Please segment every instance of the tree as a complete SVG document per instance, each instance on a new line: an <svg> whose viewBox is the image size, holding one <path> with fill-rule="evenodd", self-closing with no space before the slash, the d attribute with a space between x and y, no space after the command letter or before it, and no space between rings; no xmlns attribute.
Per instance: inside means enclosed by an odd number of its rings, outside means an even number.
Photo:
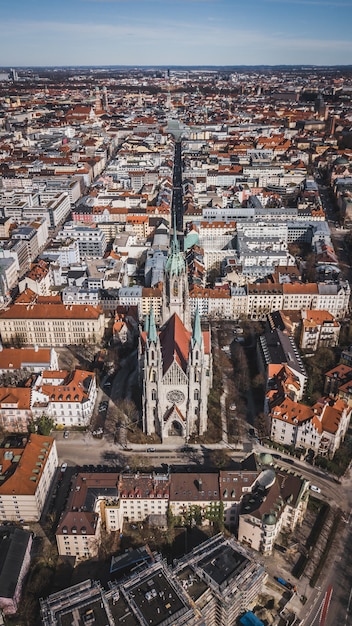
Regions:
<svg viewBox="0 0 352 626"><path fill-rule="evenodd" d="M230 459L228 450L224 449L216 449L211 451L210 458L211 462L214 467L219 468L223 468L227 466L229 462Z"/></svg>
<svg viewBox="0 0 352 626"><path fill-rule="evenodd" d="M53 429L55 424L53 419L47 415L43 414L37 421L36 423L38 435L39 434L47 436L50 435L50 434Z"/></svg>
<svg viewBox="0 0 352 626"><path fill-rule="evenodd" d="M125 399L120 401L115 407L109 409L109 414L108 418L112 425L116 427L120 425L123 425L128 428L133 430L135 425L139 422L139 414L135 404L132 400Z"/></svg>
<svg viewBox="0 0 352 626"><path fill-rule="evenodd" d="M260 412L256 418L255 423L257 430L259 438L260 439L264 439L264 438L269 436L270 432L269 423L268 425L268 420L263 412Z"/></svg>

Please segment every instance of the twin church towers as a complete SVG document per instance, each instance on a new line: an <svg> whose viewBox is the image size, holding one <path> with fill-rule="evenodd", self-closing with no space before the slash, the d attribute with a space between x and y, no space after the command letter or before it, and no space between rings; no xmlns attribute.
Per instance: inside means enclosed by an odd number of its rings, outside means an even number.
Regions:
<svg viewBox="0 0 352 626"><path fill-rule="evenodd" d="M207 428L207 397L212 384L212 368L210 330L202 331L197 308L192 325L190 310L187 272L184 258L174 229L171 245L171 250L166 263L163 290L162 325L157 329L152 308L147 317L144 330L141 334L139 351L140 371L142 386L142 403L143 429L146 434L158 433L162 442L174 436L182 437L187 443L190 435L202 435Z"/></svg>

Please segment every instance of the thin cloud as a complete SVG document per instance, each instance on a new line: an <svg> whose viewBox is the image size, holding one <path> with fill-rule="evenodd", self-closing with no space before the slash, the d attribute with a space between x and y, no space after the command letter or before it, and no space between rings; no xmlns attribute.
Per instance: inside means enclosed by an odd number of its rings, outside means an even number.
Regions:
<svg viewBox="0 0 352 626"><path fill-rule="evenodd" d="M203 21L200 28L195 29L193 24L184 20L174 21L168 20L161 16L158 20L148 19L121 22L117 24L43 21L3 21L0 25L0 51L7 64L11 64L10 51L16 50L16 64L37 64L28 54L28 50L33 50L32 54L40 55L40 45L43 51L41 57L50 58L52 64L81 64L82 56L88 64L97 64L156 65L185 64L189 65L264 64L277 64L278 60L287 64L305 63L310 64L337 64L341 58L352 57L352 40L328 39L294 35L280 30L247 29L224 26L217 23ZM26 49L27 58L20 59ZM15 46L9 44L17 41L21 43ZM50 40L50 49L47 47Z"/></svg>
<svg viewBox="0 0 352 626"><path fill-rule="evenodd" d="M267 33L260 30L227 27L209 20L202 23L202 28L195 30L193 24L186 21L180 21L168 20L161 18L157 21L153 19L147 20L143 18L142 22L126 23L112 24L108 23L39 21L8 21L0 23L0 34L4 37L9 34L14 35L47 33L70 34L74 33L77 39L84 36L112 37L130 35L143 38L151 38L161 40L167 40L171 37L178 41L188 41L197 45L203 43L209 45L210 41L212 48L224 45L233 45L240 43L255 41L260 45L270 43L276 46L284 45L288 48L303 46L311 48L317 47L332 47L339 46L352 48L352 40L333 39L308 37L296 37L284 31Z"/></svg>

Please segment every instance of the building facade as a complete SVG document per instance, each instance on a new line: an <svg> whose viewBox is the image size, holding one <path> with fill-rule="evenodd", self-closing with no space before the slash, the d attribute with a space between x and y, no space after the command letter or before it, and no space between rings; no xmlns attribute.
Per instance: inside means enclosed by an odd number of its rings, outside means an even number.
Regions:
<svg viewBox="0 0 352 626"><path fill-rule="evenodd" d="M203 434L207 427L207 398L212 382L212 364L209 331L202 331L198 310L196 311L192 330L190 323L190 314L186 266L174 233L171 252L167 260L164 287L163 310L163 326L157 331L153 309L151 308L146 323L146 327L140 338L139 358L142 389L143 431L148 434L157 433L163 442L167 437L178 436L187 441L191 435Z"/></svg>

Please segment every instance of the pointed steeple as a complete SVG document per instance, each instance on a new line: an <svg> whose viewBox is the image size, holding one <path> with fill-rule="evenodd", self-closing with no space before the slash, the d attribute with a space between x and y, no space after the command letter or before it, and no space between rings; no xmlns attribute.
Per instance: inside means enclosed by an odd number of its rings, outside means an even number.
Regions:
<svg viewBox="0 0 352 626"><path fill-rule="evenodd" d="M180 250L179 242L177 238L176 217L174 213L173 228L173 235L171 245L171 251L168 257L165 268L167 273L171 276L178 276L185 272L185 262Z"/></svg>
<svg viewBox="0 0 352 626"><path fill-rule="evenodd" d="M152 308L152 306L150 309L149 318L148 339L149 344L151 342L156 343L158 339L158 338L155 321L154 312Z"/></svg>
<svg viewBox="0 0 352 626"><path fill-rule="evenodd" d="M145 318L144 325L144 332L146 332L148 336L149 328L149 314L147 314Z"/></svg>
<svg viewBox="0 0 352 626"><path fill-rule="evenodd" d="M192 336L192 349L197 343L201 349L203 342L203 338L202 334L201 329L200 319L198 305L196 308L193 327Z"/></svg>

